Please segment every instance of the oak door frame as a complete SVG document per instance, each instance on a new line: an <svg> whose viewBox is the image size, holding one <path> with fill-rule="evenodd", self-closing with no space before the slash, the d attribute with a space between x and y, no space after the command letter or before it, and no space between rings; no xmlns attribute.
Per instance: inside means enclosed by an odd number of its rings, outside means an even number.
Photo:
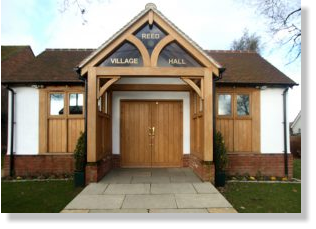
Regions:
<svg viewBox="0 0 316 229"><path fill-rule="evenodd" d="M183 109L183 100L179 99L138 99L120 99L120 113L119 111L120 119L120 125L119 132L120 130L119 136L121 136L122 128L122 124L121 126L122 121L121 116L121 112L122 102L179 102L181 105L181 114L182 112L181 119L181 129L180 133L181 142L180 146L181 158L180 162L179 167L183 167L183 154L184 156L183 147L183 142L184 144L183 137L183 114L184 116ZM121 153L122 146L122 142L120 138L120 151L119 156L120 154L120 160L122 160L122 156L121 158L122 152ZM129 166L123 166L127 168ZM176 166L171 166L174 167ZM191 133L190 134L191 136Z"/></svg>

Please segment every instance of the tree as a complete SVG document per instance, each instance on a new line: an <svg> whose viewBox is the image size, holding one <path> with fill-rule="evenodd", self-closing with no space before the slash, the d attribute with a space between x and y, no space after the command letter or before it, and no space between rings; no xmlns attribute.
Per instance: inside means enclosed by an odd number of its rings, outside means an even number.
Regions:
<svg viewBox="0 0 316 229"><path fill-rule="evenodd" d="M87 13L87 9L92 3L96 3L89 0L61 0L60 3L59 11L62 13L63 13L74 7L76 10L76 11L80 13L82 21L83 26L84 25L88 22L85 17ZM102 3L105 1L103 0L97 0L98 3Z"/></svg>
<svg viewBox="0 0 316 229"><path fill-rule="evenodd" d="M234 40L231 45L231 50L251 51L253 51L259 53L261 52L260 37L258 36L254 33L250 35L247 29L245 29L241 38L237 39Z"/></svg>
<svg viewBox="0 0 316 229"><path fill-rule="evenodd" d="M268 22L269 32L276 41L282 46L289 45L288 52L291 55L289 63L293 62L299 58L301 54L301 7L300 0L247 0L247 4L251 5L256 8L257 12L266 18Z"/></svg>

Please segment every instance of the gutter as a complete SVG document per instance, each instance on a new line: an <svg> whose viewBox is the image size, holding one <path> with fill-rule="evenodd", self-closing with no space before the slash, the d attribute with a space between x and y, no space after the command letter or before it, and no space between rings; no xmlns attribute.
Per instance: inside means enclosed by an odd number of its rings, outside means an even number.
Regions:
<svg viewBox="0 0 316 229"><path fill-rule="evenodd" d="M13 177L14 175L14 158L13 149L14 131L14 95L16 94L14 90L8 86L6 86L7 90L9 90L10 91L12 96L11 99L11 121L10 125L11 130L10 143L10 176Z"/></svg>
<svg viewBox="0 0 316 229"><path fill-rule="evenodd" d="M84 103L85 108L84 117L85 117L84 122L85 141L85 151L87 155L87 116L88 106L87 102L88 92L88 82L86 78L81 76L81 69L78 67L77 67L74 69L78 75L78 78L83 81L84 81L85 85L85 105ZM85 164L87 162L86 160Z"/></svg>
<svg viewBox="0 0 316 229"><path fill-rule="evenodd" d="M284 170L285 176L288 176L288 157L287 153L288 149L287 144L287 110L287 101L286 99L289 87L288 87L286 88L285 88L282 95L283 95L283 115L284 133Z"/></svg>

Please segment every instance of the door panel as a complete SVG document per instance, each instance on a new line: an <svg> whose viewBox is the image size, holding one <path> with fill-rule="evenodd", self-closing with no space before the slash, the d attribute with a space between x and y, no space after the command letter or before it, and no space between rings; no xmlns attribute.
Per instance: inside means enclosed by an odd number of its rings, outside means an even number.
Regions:
<svg viewBox="0 0 316 229"><path fill-rule="evenodd" d="M151 125L150 104L149 102L127 102L123 101L121 104L121 146L122 166L139 167L151 167L151 151L150 140L148 134L148 129Z"/></svg>
<svg viewBox="0 0 316 229"><path fill-rule="evenodd" d="M182 165L182 102L176 101L160 101L156 102L146 101L121 101L121 146L122 166L129 167L177 167Z"/></svg>
<svg viewBox="0 0 316 229"><path fill-rule="evenodd" d="M153 110L152 116L153 126L155 129L155 135L153 139L152 162L152 166L157 167L162 166L167 167L176 166L181 166L182 152L182 102L170 102L160 101L158 102L154 102L152 106Z"/></svg>

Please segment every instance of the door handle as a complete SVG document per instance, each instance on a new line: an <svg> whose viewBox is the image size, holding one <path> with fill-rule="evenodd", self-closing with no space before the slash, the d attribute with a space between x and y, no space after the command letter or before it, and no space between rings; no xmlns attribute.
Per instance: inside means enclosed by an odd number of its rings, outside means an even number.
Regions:
<svg viewBox="0 0 316 229"><path fill-rule="evenodd" d="M152 136L152 128L150 127L148 127L149 132L148 135L151 136Z"/></svg>
<svg viewBox="0 0 316 229"><path fill-rule="evenodd" d="M152 136L155 136L155 127L152 127Z"/></svg>

